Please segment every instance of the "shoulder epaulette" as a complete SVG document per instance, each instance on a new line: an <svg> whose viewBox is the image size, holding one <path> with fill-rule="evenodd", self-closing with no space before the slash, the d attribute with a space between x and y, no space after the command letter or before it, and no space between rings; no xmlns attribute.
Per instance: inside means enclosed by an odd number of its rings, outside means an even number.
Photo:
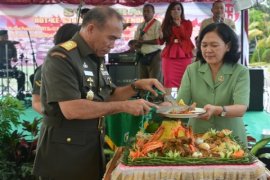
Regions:
<svg viewBox="0 0 270 180"><path fill-rule="evenodd" d="M61 47L68 51L69 51L77 47L77 43L74 41L70 41L72 40L65 42L59 45L61 46Z"/></svg>

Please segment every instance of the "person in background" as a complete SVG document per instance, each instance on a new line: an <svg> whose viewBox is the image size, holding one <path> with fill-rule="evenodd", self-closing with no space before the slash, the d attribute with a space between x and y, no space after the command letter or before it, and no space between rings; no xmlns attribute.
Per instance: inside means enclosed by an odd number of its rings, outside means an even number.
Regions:
<svg viewBox="0 0 270 180"><path fill-rule="evenodd" d="M177 102L182 99L186 104L197 103L197 107L202 107L206 112L197 118L189 119L188 125L191 126L195 133L203 133L212 128L218 130L227 129L231 130L234 136L238 136L243 143L247 146L247 140L245 128L243 121L243 116L247 109L249 102L250 85L249 70L244 66L237 63L240 57L239 47L237 35L235 33L229 26L223 23L213 23L204 28L199 35L197 57L200 60L191 64L187 69L184 75L177 98Z"/></svg>
<svg viewBox="0 0 270 180"><path fill-rule="evenodd" d="M211 11L213 15L211 18L208 18L202 21L200 29L200 32L208 25L212 23L220 23L222 22L226 24L232 28L234 31L235 29L235 22L233 20L226 18L225 17L225 5L224 1L220 0L216 0L212 5Z"/></svg>
<svg viewBox="0 0 270 180"><path fill-rule="evenodd" d="M9 41L8 35L8 31L6 30L0 30L0 69L3 73L2 76L7 77L7 75L9 75L9 78L13 78L14 77L17 81L17 99L22 100L24 100L25 94L24 95L25 85L25 73L11 66L11 61L17 62L17 52L16 48L14 44L18 43L20 42L13 41ZM9 73L7 74L7 68ZM7 51L7 56L6 54Z"/></svg>
<svg viewBox="0 0 270 180"><path fill-rule="evenodd" d="M80 16L82 20L86 14L90 9L88 8L85 8L81 9Z"/></svg>
<svg viewBox="0 0 270 180"><path fill-rule="evenodd" d="M112 82L105 65L104 56L114 47L116 39L120 39L123 29L123 17L115 10L106 6L101 6L92 9L86 15L83 20L80 31L74 35L72 39L64 43L57 45L50 50L42 67L41 99L43 110L43 120L40 132L33 172L37 176L41 179L59 179L72 180L76 179L85 180L89 179L94 180L102 179L104 169L103 138L104 133L103 120L102 116L123 112L137 116L147 114L152 107L158 108L158 106L142 99L127 100L136 94L139 89L147 90L158 96L156 92L153 88L155 87L165 93L165 91L161 83L154 79L141 79L134 82L130 85L122 87L116 87Z"/></svg>
<svg viewBox="0 0 270 180"><path fill-rule="evenodd" d="M60 27L54 36L54 44L56 45L67 41L71 39L74 34L79 31L79 26L75 25L77 24L67 23L69 24L65 24ZM42 65L36 69L36 70L34 74L33 86L32 95L32 105L33 109L42 114L42 110L40 98L41 77L41 69Z"/></svg>
<svg viewBox="0 0 270 180"><path fill-rule="evenodd" d="M153 5L151 4L145 4L143 7L143 12L144 22L140 23L137 28L134 39L137 41L136 46L137 50L138 58L137 60L139 64L140 74L140 78L155 78L162 82L163 78L162 79L161 62L160 51L160 46L158 43L158 41L160 33L161 23L157 20L154 17L155 10Z"/></svg>
<svg viewBox="0 0 270 180"><path fill-rule="evenodd" d="M164 85L166 89L166 94L169 95L171 94L172 88L179 88L181 81L183 75L186 68L192 61L193 54L192 53L194 46L191 40L192 31L193 29L191 21L185 19L183 5L179 2L173 2L169 4L169 5L166 11L165 17L162 24L162 37L160 40L161 44L165 43L165 47L162 52L162 69L164 76Z"/></svg>

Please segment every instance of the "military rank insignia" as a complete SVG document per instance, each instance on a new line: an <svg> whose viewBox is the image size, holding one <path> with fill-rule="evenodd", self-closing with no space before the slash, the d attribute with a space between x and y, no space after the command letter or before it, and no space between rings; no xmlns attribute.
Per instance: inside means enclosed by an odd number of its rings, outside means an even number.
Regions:
<svg viewBox="0 0 270 180"><path fill-rule="evenodd" d="M77 47L77 43L74 41L70 41L72 40L65 42L60 45L62 47L66 50L69 51Z"/></svg>
<svg viewBox="0 0 270 180"><path fill-rule="evenodd" d="M94 96L94 92L91 90L90 89L87 93L86 98L87 99L91 101L93 100Z"/></svg>
<svg viewBox="0 0 270 180"><path fill-rule="evenodd" d="M218 78L218 82L223 82L224 80L224 76L220 75Z"/></svg>

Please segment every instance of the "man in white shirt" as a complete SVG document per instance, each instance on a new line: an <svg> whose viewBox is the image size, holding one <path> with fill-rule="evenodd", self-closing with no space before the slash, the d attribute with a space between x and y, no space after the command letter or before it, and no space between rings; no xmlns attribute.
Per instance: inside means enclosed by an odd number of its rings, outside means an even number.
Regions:
<svg viewBox="0 0 270 180"><path fill-rule="evenodd" d="M213 23L217 23L222 22L226 24L232 28L234 31L235 29L235 22L233 20L226 18L225 17L225 3L221 0L216 0L213 4L211 10L211 11L213 15L211 18L208 18L202 21L201 25L200 32L208 25Z"/></svg>
<svg viewBox="0 0 270 180"><path fill-rule="evenodd" d="M143 8L143 12L144 22L140 23L137 28L134 39L136 40L136 45L138 52L138 57L137 59L139 63L140 73L140 78L155 78L162 82L163 78L162 79L161 65L160 46L158 42L159 36L160 35L161 23L157 20L154 17L155 10L153 5L151 4L145 4Z"/></svg>

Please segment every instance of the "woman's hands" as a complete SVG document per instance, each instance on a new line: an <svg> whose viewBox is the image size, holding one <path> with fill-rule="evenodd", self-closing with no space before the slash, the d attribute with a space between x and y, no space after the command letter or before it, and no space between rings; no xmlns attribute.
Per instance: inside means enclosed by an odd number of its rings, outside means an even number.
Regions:
<svg viewBox="0 0 270 180"><path fill-rule="evenodd" d="M222 107L220 106L210 105L212 104L208 104L204 106L204 109L206 112L202 114L197 117L198 119L209 120L213 115L217 115L216 116L220 114L221 114L222 110Z"/></svg>
<svg viewBox="0 0 270 180"><path fill-rule="evenodd" d="M247 109L247 107L246 105L234 104L232 105L226 105L226 115L225 117L227 118L242 117L245 113ZM221 115L221 114L223 110L222 106L217 106L209 104L208 104L204 106L204 108L206 111L205 113L197 117L198 119L209 120L213 115L217 116Z"/></svg>

